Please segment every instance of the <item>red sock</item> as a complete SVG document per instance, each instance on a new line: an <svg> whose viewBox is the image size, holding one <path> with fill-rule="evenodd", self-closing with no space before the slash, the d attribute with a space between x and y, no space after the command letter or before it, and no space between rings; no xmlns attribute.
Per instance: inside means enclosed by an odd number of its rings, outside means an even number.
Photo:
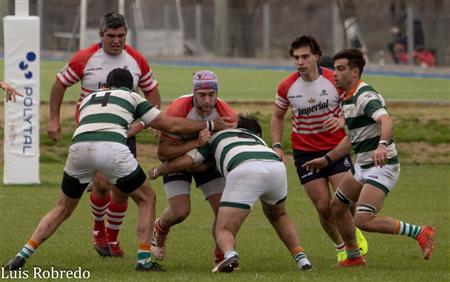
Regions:
<svg viewBox="0 0 450 282"><path fill-rule="evenodd" d="M215 249L214 250L214 259L216 263L220 262L224 260L224 254L218 246L216 245Z"/></svg>
<svg viewBox="0 0 450 282"><path fill-rule="evenodd" d="M104 198L100 198L97 193L93 190L90 195L90 203L93 216L94 220L94 231L95 231L105 232L105 227L104 220L106 213L106 211L110 201L110 197L109 192Z"/></svg>
<svg viewBox="0 0 450 282"><path fill-rule="evenodd" d="M119 203L112 201L109 204L107 211L107 216L108 224L106 230L108 242L112 243L117 242L117 239L120 228L123 222L128 205L128 203Z"/></svg>

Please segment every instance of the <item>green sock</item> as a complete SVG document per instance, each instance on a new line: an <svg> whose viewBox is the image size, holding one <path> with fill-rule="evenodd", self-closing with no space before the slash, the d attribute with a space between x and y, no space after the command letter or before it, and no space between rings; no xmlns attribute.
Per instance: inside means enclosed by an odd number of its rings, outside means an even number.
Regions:
<svg viewBox="0 0 450 282"><path fill-rule="evenodd" d="M400 221L400 226L398 234L403 235L416 239L416 238L421 231L423 227L415 225Z"/></svg>

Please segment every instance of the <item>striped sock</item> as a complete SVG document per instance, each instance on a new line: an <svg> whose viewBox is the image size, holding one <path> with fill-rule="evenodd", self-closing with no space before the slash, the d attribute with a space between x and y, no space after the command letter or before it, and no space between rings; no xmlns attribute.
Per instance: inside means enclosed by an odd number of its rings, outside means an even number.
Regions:
<svg viewBox="0 0 450 282"><path fill-rule="evenodd" d="M151 258L152 253L151 252L151 248L149 243L141 243L138 245L137 258L137 263L140 264L144 265L145 268L151 267L152 263Z"/></svg>
<svg viewBox="0 0 450 282"><path fill-rule="evenodd" d="M94 189L90 195L90 201L91 209L94 220L94 232L100 233L104 233L105 231L105 226L104 221L106 213L106 210L109 204L110 200L110 194L108 193L106 197L102 199L97 194Z"/></svg>
<svg viewBox="0 0 450 282"><path fill-rule="evenodd" d="M423 227L415 225L400 221L397 221L396 223L395 232L396 234L405 235L414 239L419 235Z"/></svg>
<svg viewBox="0 0 450 282"><path fill-rule="evenodd" d="M300 269L305 265L311 265L311 264L306 255L304 252L304 249L300 246L298 246L291 251L291 253L299 269L300 267Z"/></svg>
<svg viewBox="0 0 450 282"><path fill-rule="evenodd" d="M349 259L353 259L357 258L361 256L360 251L359 249L355 250L347 250L347 258Z"/></svg>
<svg viewBox="0 0 450 282"><path fill-rule="evenodd" d="M128 205L127 203L124 204L111 201L106 212L107 216L108 226L107 224L106 230L108 242L112 243L117 242L117 239L120 228L124 220L125 215Z"/></svg>
<svg viewBox="0 0 450 282"><path fill-rule="evenodd" d="M25 260L29 259L31 255L35 252L38 247L38 244L32 240L28 240L28 241L17 255L25 259Z"/></svg>
<svg viewBox="0 0 450 282"><path fill-rule="evenodd" d="M337 244L336 243L335 248L337 252L345 250L345 242L340 243L342 244Z"/></svg>

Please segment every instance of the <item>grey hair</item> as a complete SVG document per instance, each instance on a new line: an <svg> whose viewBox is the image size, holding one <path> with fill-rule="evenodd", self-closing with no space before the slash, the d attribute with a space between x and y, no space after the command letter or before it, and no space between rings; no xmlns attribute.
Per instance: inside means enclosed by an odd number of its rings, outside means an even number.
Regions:
<svg viewBox="0 0 450 282"><path fill-rule="evenodd" d="M108 27L109 28L118 29L116 28L124 27L126 31L127 29L127 23L123 15L120 14L115 12L109 12L105 14L104 15L100 21L100 32L102 33L106 31Z"/></svg>

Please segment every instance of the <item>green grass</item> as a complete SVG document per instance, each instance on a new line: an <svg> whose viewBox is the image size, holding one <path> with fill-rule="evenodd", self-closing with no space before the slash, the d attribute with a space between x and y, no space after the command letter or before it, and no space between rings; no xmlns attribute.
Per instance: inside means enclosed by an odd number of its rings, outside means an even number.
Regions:
<svg viewBox="0 0 450 282"><path fill-rule="evenodd" d="M210 68L218 75L220 83L220 96L224 99L229 101L233 100L246 101L273 101L276 90L280 81L290 73L286 71L262 70L227 68ZM367 82L371 84L383 95L386 100L427 100L450 101L450 80L429 79L371 76L362 78ZM161 97L165 101L170 101L181 95L191 93L191 83L192 75L195 71L207 67L199 67L173 66L157 64L151 66L160 84ZM40 89L41 101L48 101L51 88L58 70L64 66L66 62L52 61L43 61L41 64L41 87ZM80 86L78 84L69 88L65 95L64 101L77 101L80 91ZM3 77L3 61L0 61L0 77Z"/></svg>
<svg viewBox="0 0 450 282"><path fill-rule="evenodd" d="M310 273L299 273L292 259L262 214L260 204L256 205L237 237L237 247L241 257L241 271L229 275L223 274L214 275L210 273L213 242L210 232L212 216L209 206L196 188L192 194L192 213L184 223L172 228L168 242L168 256L163 263L168 273L136 273L132 271L135 260L136 241L135 237L136 213L135 205L131 203L119 238L126 255L122 259L100 258L92 247L90 238L92 221L89 209L88 195L84 195L72 217L46 242L37 251L27 265L27 269L37 266L48 269L53 266L57 269L86 269L90 271L92 280L132 281L146 279L165 281L205 281L209 280L230 281L248 281L253 280L276 281L377 281L440 281L449 279L449 227L448 185L449 173L448 166L403 166L400 181L389 196L381 213L412 223L424 223L433 225L437 228L436 249L431 260L423 261L417 242L407 237L370 233L366 233L370 249L367 258L369 266L363 269L334 269L330 266L335 262L335 252L333 246L320 227L313 207L300 185L292 164L288 164L289 194L287 201L288 212L295 223L307 252L318 271ZM58 163L43 163L41 168L43 185L37 186L9 186L0 188L0 262L4 262L19 251L28 238L41 217L55 205L58 196L63 164ZM161 181L151 183L158 196L157 205L157 214L161 213L166 203Z"/></svg>

